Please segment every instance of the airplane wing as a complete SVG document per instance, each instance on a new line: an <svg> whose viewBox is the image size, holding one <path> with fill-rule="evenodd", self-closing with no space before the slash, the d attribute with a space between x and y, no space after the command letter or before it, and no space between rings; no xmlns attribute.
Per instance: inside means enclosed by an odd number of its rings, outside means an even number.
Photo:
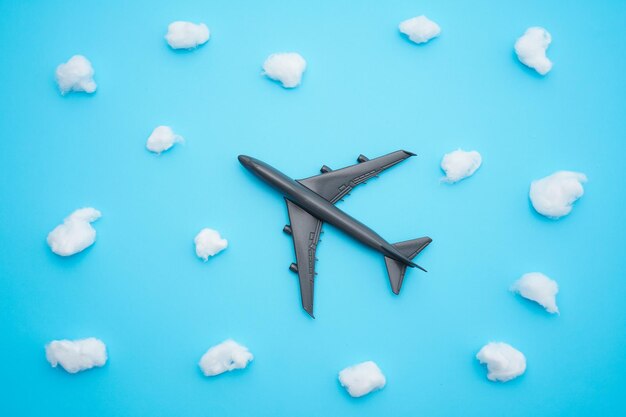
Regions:
<svg viewBox="0 0 626 417"><path fill-rule="evenodd" d="M309 315L313 317L313 306L316 252L316 248L320 237L322 221L313 216L303 209L289 200L286 200L290 222L290 226L286 226L284 231L292 235L296 257L296 263L291 265L290 270L298 273L300 288L302 305Z"/></svg>
<svg viewBox="0 0 626 417"><path fill-rule="evenodd" d="M355 187L360 184L364 183L369 179L378 175L388 168L414 155L415 154L401 150L370 160L361 154L357 160L360 163L337 170L332 170L324 165L321 169L322 174L304 179L298 180L299 183L310 189L322 197L334 204L347 194Z"/></svg>

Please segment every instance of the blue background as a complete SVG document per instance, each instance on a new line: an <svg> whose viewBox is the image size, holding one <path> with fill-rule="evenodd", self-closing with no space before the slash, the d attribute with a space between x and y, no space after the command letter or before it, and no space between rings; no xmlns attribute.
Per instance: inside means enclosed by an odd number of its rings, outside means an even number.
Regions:
<svg viewBox="0 0 626 417"><path fill-rule="evenodd" d="M1 101L0 182L0 356L0 414L8 416L206 416L263 415L284 416L355 415L494 416L617 416L626 413L624 378L626 370L626 184L624 166L626 131L626 3L621 1L430 1L356 2L345 0L303 2L161 1L157 2L5 1L0 2ZM429 234L435 241L418 259L431 272L409 271L400 297L391 294L382 258L328 226L319 247L314 321L300 308L297 281L287 268L294 259L291 239L280 231L288 219L282 198L243 170L235 157L241 153L257 156L298 179L315 174L323 163L335 168L353 163L359 153L373 157L403 148L419 154L354 192L340 207L393 242ZM528 201L529 182L562 168L588 174L585 194L568 217L553 222L535 214ZM73 375L48 366L43 347L50 339L91 337L105 340L111 358L104 368ZM75 209L85 205L102 210L96 245L71 258L59 258L46 247L46 234ZM524 376L505 384L490 383L474 356L483 344L495 340L508 342L526 354L529 366ZM210 379L202 376L196 364L207 348L230 337L249 347L256 357L248 369ZM548 52L555 68L544 78L519 63L513 52L514 40L533 24L546 27L554 38ZM559 317L507 291L514 279L529 271L541 271L559 282ZM369 359L376 361L388 378L385 390L352 400L337 382L337 372L346 366ZM53 78L56 66L78 52L88 57L96 70L97 93L60 95ZM261 75L261 65L270 52L299 51L309 62L301 87L288 91ZM481 151L485 163L473 177L453 186L439 183L441 155L459 147ZM211 41L194 52L172 52L163 39L169 22L180 19L208 23ZM407 41L396 31L399 21L424 13L442 26L442 36L421 47ZM204 263L194 255L193 238L202 227L217 228L230 242L228 250ZM170 125L187 140L159 157L143 147L154 126Z"/></svg>

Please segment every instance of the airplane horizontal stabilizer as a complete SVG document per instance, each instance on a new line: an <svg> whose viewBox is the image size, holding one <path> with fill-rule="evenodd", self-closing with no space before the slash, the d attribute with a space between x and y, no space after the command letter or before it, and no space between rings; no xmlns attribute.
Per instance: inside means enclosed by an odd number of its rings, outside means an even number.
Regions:
<svg viewBox="0 0 626 417"><path fill-rule="evenodd" d="M401 262L386 256L385 257L386 265L392 290L395 294L399 294L405 274L407 265ZM422 237L416 239L397 243L392 245L401 253L409 259L413 259L418 254L430 243L432 242L432 239L428 237ZM425 271L427 271L418 265L416 266Z"/></svg>

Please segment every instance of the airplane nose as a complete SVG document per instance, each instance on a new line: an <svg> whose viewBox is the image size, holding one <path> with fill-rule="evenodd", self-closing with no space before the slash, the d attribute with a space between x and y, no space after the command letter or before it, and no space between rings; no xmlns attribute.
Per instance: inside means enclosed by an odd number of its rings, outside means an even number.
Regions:
<svg viewBox="0 0 626 417"><path fill-rule="evenodd" d="M244 166L249 166L250 162L250 157L249 157L245 155L239 155L238 158L239 162Z"/></svg>

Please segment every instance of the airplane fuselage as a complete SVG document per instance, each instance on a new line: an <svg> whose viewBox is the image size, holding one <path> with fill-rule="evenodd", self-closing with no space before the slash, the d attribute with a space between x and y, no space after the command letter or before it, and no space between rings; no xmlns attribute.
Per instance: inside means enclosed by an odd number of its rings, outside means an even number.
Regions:
<svg viewBox="0 0 626 417"><path fill-rule="evenodd" d="M343 211L313 191L269 165L257 159L241 155L239 160L243 166L263 181L278 191L285 197L317 218L334 226L348 235L386 256L412 267L416 266L413 262L402 254L392 245L371 229Z"/></svg>

